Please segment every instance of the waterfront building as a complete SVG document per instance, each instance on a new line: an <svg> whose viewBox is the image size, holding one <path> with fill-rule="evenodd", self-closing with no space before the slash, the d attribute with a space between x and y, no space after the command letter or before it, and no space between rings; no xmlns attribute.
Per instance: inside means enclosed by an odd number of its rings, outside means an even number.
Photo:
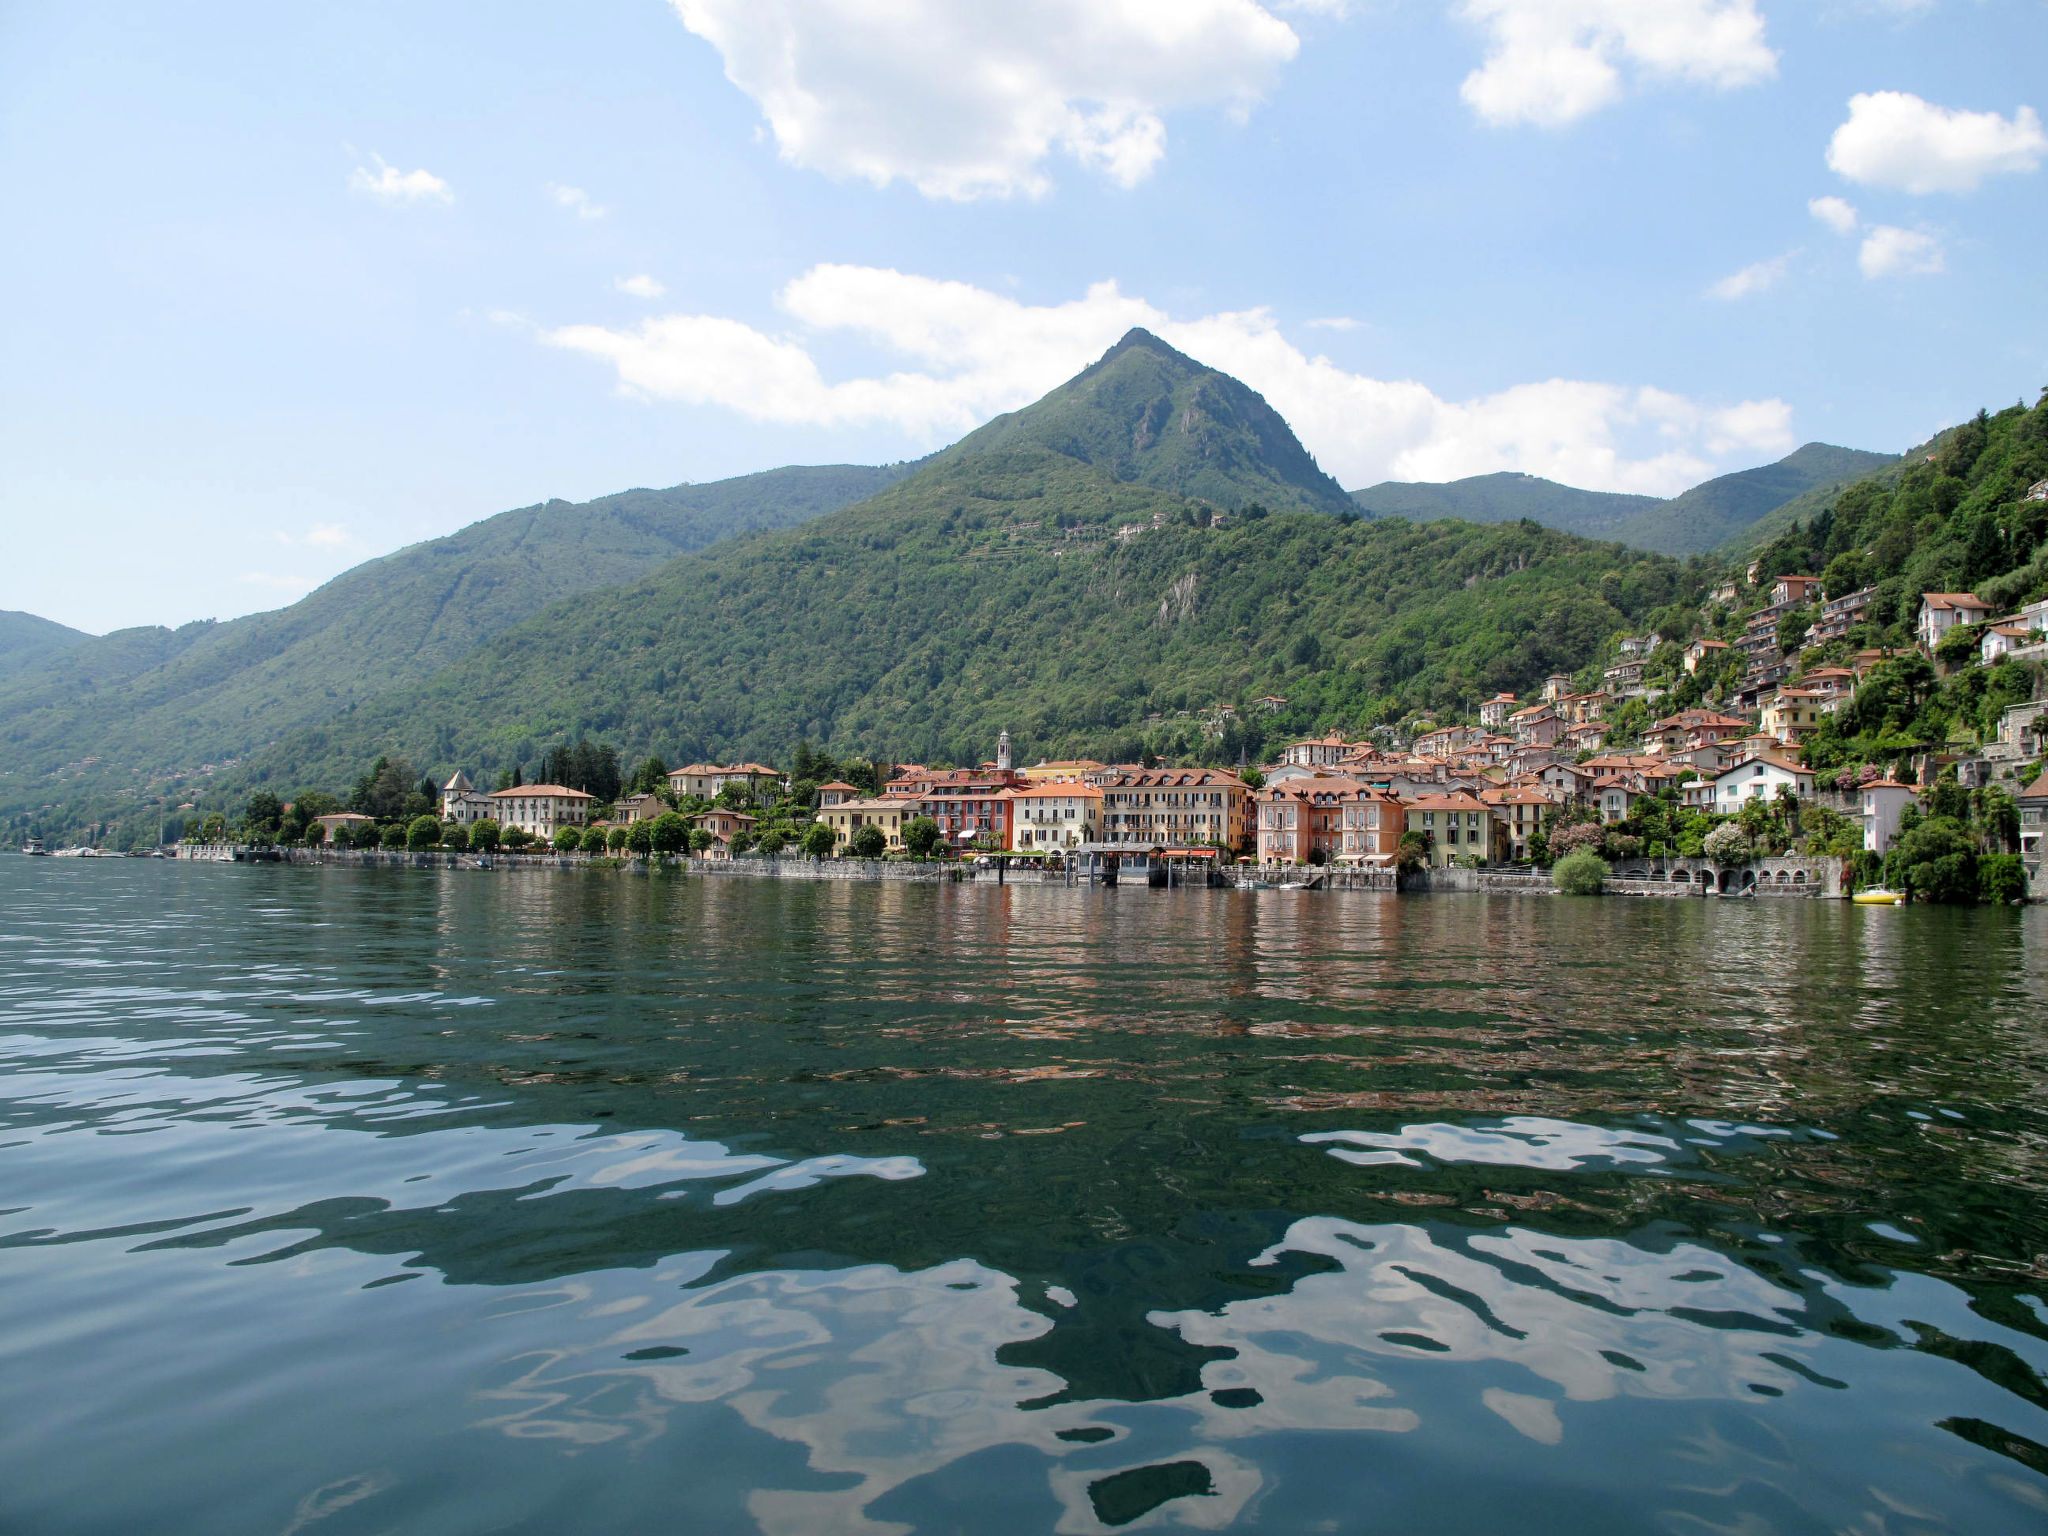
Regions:
<svg viewBox="0 0 2048 1536"><path fill-rule="evenodd" d="M487 797L491 807L490 817L506 828L521 827L538 840L551 840L562 827L586 825L595 797L589 793L559 785L526 785L500 790Z"/></svg>
<svg viewBox="0 0 2048 1536"><path fill-rule="evenodd" d="M347 826L352 830L366 826L374 826L374 818L359 813L338 812L314 818L313 825L321 829L321 841L331 841L340 827Z"/></svg>
<svg viewBox="0 0 2048 1536"><path fill-rule="evenodd" d="M1461 791L1425 797L1409 802L1405 809L1406 830L1424 834L1431 842L1429 861L1433 867L1448 867L1461 857L1474 856L1487 860L1506 860L1509 840L1503 823L1486 803L1473 794Z"/></svg>
<svg viewBox="0 0 2048 1536"><path fill-rule="evenodd" d="M1862 786L1860 810L1863 833L1863 846L1866 851L1881 855L1887 852L1898 832L1901 814L1907 805L1918 803L1918 794L1915 788L1887 777Z"/></svg>
<svg viewBox="0 0 2048 1536"><path fill-rule="evenodd" d="M466 825L497 815L491 796L476 791L464 771L458 770L442 787L440 793L440 816L443 821Z"/></svg>
<svg viewBox="0 0 2048 1536"><path fill-rule="evenodd" d="M1250 790L1234 775L1215 769L1163 769L1119 768L1094 776L1094 786L1104 792L1102 838L1109 843L1184 846L1212 843L1235 848L1251 842L1254 832Z"/></svg>
<svg viewBox="0 0 2048 1536"><path fill-rule="evenodd" d="M818 786L817 794L818 806L822 809L833 807L852 799L859 798L861 793L857 786L836 780Z"/></svg>
<svg viewBox="0 0 2048 1536"><path fill-rule="evenodd" d="M918 777L914 796L898 796L893 780L890 798L913 798L917 809L906 811L905 818L921 814L936 822L944 839L956 847L979 843L1006 850L1012 846L1011 791L1029 786L1027 778L1011 769L986 767L926 773Z"/></svg>
<svg viewBox="0 0 2048 1536"><path fill-rule="evenodd" d="M1346 795L1363 791L1364 786L1349 778L1329 774L1271 784L1254 794L1257 860L1263 864L1292 864L1332 861L1342 849L1340 804Z"/></svg>
<svg viewBox="0 0 2048 1536"><path fill-rule="evenodd" d="M751 830L757 820L753 816L721 808L715 808L688 818L693 828L708 831L714 840L712 848L707 851L714 855L730 856L734 840L743 832Z"/></svg>
<svg viewBox="0 0 2048 1536"><path fill-rule="evenodd" d="M1529 858L1529 838L1542 828L1544 817L1556 803L1551 794L1534 785L1520 784L1480 792L1480 799L1490 806L1506 832L1509 858L1517 862L1526 862Z"/></svg>
<svg viewBox="0 0 2048 1536"><path fill-rule="evenodd" d="M2021 857L2033 862L2048 854L2048 773L2043 773L2017 797L2021 822ZM2035 890L2039 890L2039 870L2035 874Z"/></svg>
<svg viewBox="0 0 2048 1536"><path fill-rule="evenodd" d="M1103 791L1077 781L1047 781L1004 792L1011 806L1012 846L1019 851L1068 851L1100 839Z"/></svg>
<svg viewBox="0 0 2048 1536"><path fill-rule="evenodd" d="M832 830L836 852L850 846L853 835L863 827L873 825L882 831L887 851L900 851L904 846L901 835L903 826L921 812L918 804L900 795L844 800L828 808L821 809L816 819Z"/></svg>

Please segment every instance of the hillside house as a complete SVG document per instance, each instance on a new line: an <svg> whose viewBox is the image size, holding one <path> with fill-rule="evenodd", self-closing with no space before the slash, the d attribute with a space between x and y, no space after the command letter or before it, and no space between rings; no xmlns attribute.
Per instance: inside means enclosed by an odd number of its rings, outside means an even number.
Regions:
<svg viewBox="0 0 2048 1536"><path fill-rule="evenodd" d="M1958 625L1981 623L1989 619L1992 613L1991 606L1971 593L1925 593L1916 623L1916 638L1931 653L1945 636Z"/></svg>
<svg viewBox="0 0 2048 1536"><path fill-rule="evenodd" d="M1696 674L1703 664L1718 665L1720 658L1731 648L1727 642L1710 639L1698 639L1687 645L1684 654L1684 667L1688 674Z"/></svg>
<svg viewBox="0 0 2048 1536"><path fill-rule="evenodd" d="M1791 759L1773 753L1748 758L1724 770L1711 781L1710 808L1719 814L1733 814L1748 800L1774 800L1782 787L1803 798L1810 798L1814 791L1814 774Z"/></svg>

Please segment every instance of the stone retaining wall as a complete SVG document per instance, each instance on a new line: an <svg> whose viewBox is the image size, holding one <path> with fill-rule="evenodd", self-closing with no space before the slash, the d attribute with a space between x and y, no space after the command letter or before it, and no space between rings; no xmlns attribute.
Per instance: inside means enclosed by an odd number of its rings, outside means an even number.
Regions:
<svg viewBox="0 0 2048 1536"><path fill-rule="evenodd" d="M708 876L845 881L997 883L995 871L961 863L842 859L818 861L805 857L684 858L672 855L642 860L551 854L494 855L373 849L319 848L265 849L283 863L368 868L531 870L646 873L655 868ZM1621 860L1611 870L1605 889L1614 895L1678 898L1723 894L1781 898L1846 898L1850 890L1846 861L1786 857L1724 867L1702 859ZM1233 887L1425 893L1555 894L1550 872L1526 867L1429 869L1401 876L1389 869L1317 868L1275 869L1246 865L1220 871L1224 881ZM181 846L178 857L225 862L239 852L222 845ZM1065 879L1019 868L1006 872L1008 884L1063 884ZM2042 872L2037 865L2028 871L2038 884Z"/></svg>

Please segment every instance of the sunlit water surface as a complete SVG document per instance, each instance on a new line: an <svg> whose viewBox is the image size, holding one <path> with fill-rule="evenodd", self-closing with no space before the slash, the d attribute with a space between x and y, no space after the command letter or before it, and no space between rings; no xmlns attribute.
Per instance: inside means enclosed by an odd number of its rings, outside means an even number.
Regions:
<svg viewBox="0 0 2048 1536"><path fill-rule="evenodd" d="M2038 1533L2048 1529L2048 912L1859 909L1840 905L826 884L660 876L352 870L4 860L0 886L0 1531L211 1536L402 1533L1079 1533L1119 1529L1379 1533Z"/></svg>

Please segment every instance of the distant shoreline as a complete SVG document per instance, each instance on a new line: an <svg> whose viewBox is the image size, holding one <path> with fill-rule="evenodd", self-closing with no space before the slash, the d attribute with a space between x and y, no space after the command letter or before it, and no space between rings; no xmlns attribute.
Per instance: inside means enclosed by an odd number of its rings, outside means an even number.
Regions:
<svg viewBox="0 0 2048 1536"><path fill-rule="evenodd" d="M410 869L458 869L489 873L520 870L595 873L672 873L737 878L937 884L948 883L1095 888L1084 877L1072 881L1023 867L1002 872L963 861L902 861L745 855L720 860L661 854L643 858L554 854L494 854L375 849L285 848L236 849L223 844L179 849L178 858L199 862L272 862L311 866ZM1772 857L1737 866L1719 866L1700 858L1621 860L1608 878L1603 895L1683 900L1756 895L1776 898L1845 900L1850 894L1849 874L1842 859ZM1558 894L1548 872L1518 868L1430 869L1410 874L1326 866L1274 867L1244 864L1218 871L1224 888L1375 891L1391 894ZM1147 888L1146 873L1127 869L1117 888Z"/></svg>

